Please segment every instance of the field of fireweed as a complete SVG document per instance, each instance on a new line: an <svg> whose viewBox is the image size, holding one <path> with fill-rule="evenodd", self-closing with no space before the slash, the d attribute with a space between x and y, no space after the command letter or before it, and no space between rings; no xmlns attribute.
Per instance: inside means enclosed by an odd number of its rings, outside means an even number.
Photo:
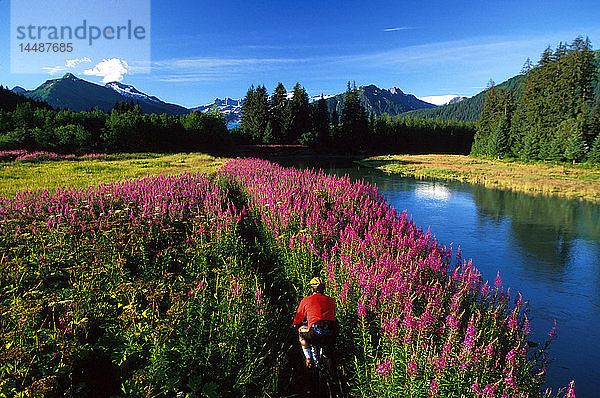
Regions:
<svg viewBox="0 0 600 398"><path fill-rule="evenodd" d="M328 280L328 292L336 298L341 329L337 352L344 390L354 396L466 397L540 397L549 340L537 347L528 340L527 306L521 296L512 297L498 276L492 286L483 282L477 270L412 223L392 209L373 186L315 172L286 169L264 161L241 159L230 161L216 173L144 178L86 188L20 194L0 201L0 396L69 395L173 396L181 392L190 396L286 396L303 388L295 361L300 354L289 326L299 299L306 293L304 286L311 277L320 274Z"/></svg>

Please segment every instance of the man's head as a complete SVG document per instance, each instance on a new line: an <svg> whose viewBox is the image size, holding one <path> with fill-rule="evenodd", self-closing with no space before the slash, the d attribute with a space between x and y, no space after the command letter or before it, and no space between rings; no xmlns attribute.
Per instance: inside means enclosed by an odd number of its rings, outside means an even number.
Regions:
<svg viewBox="0 0 600 398"><path fill-rule="evenodd" d="M315 278L312 278L309 284L312 293L319 293L323 294L325 290L325 284L322 278L318 277L313 277Z"/></svg>

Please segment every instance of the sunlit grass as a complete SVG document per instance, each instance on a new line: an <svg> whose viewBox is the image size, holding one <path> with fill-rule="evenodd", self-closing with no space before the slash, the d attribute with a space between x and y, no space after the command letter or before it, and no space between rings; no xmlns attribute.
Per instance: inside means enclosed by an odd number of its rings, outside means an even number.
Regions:
<svg viewBox="0 0 600 398"><path fill-rule="evenodd" d="M0 196L11 196L20 191L35 191L39 189L46 189L53 193L57 188L70 187L83 187L132 178L139 178L148 176L178 174L186 172L194 173L201 172L212 172L217 170L228 160L201 153L179 153L170 155L150 154L125 154L111 155L101 159L46 161L37 163L21 162L0 162Z"/></svg>
<svg viewBox="0 0 600 398"><path fill-rule="evenodd" d="M458 155L392 155L371 157L359 162L363 165L380 169L387 172L420 178L436 178L454 180L471 183L481 184L487 187L504 189L535 194L555 195L572 199L578 198L600 203L600 167L586 164L578 165L560 164L541 162L535 163L512 160L494 160Z"/></svg>

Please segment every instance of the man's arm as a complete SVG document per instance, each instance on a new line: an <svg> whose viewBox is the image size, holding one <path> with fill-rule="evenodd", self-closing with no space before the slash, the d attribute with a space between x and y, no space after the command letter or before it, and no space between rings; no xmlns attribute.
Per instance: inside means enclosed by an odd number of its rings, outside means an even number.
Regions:
<svg viewBox="0 0 600 398"><path fill-rule="evenodd" d="M293 325L296 326L300 324L303 321L307 314L306 313L305 304L303 299L298 306L296 315L293 321Z"/></svg>

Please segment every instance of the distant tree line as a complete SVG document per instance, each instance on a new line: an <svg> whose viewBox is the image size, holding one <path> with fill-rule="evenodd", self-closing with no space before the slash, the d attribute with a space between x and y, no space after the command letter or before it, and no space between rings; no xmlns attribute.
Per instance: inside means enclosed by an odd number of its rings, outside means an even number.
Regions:
<svg viewBox="0 0 600 398"><path fill-rule="evenodd" d="M242 109L241 126L233 132L235 139L238 143L271 144L303 144L324 152L361 153L390 153L394 152L411 153L469 153L475 131L472 123L438 120L427 120L410 117L393 117L386 115L377 118L368 114L361 104L356 86L348 83L340 115L334 110L330 114L326 101L323 97L311 104L305 89L297 82L292 93L289 97L283 84L279 83L270 98L265 86L251 87L246 94Z"/></svg>
<svg viewBox="0 0 600 398"><path fill-rule="evenodd" d="M83 112L73 112L66 110L56 110L44 103L40 104L4 89L0 89L0 150L16 149L43 150L64 153L115 152L165 152L190 151L221 152L227 150L231 144L231 138L222 114L214 110L208 113L196 111L186 115L174 116L163 114L144 114L139 105L125 102L117 103L109 114L97 109Z"/></svg>
<svg viewBox="0 0 600 398"><path fill-rule="evenodd" d="M385 115L377 118L368 114L361 104L356 86L348 83L340 115L334 109L331 114L324 96L311 104L305 89L297 82L290 96L280 82L270 97L265 86L251 87L246 94L240 127L228 132L225 117L215 107L208 113L195 111L188 115L144 114L139 105L127 102L116 103L110 114L97 109L83 112L56 110L44 103L38 103L4 89L0 91L0 150L16 149L43 150L64 153L112 152L160 152L193 151L224 152L231 148L232 144L304 144L320 152L341 153L469 153L475 129L472 124L454 121L432 120Z"/></svg>
<svg viewBox="0 0 600 398"><path fill-rule="evenodd" d="M581 162L585 161L600 162L600 101L593 95L598 80L596 59L588 39L577 38L570 44L560 44L554 51L550 48L546 49L537 65L533 65L529 59L524 65L519 88L514 94L502 87L497 87L491 82L486 93L481 116L476 126L476 132L471 154L499 157L516 157L528 160L547 160Z"/></svg>

